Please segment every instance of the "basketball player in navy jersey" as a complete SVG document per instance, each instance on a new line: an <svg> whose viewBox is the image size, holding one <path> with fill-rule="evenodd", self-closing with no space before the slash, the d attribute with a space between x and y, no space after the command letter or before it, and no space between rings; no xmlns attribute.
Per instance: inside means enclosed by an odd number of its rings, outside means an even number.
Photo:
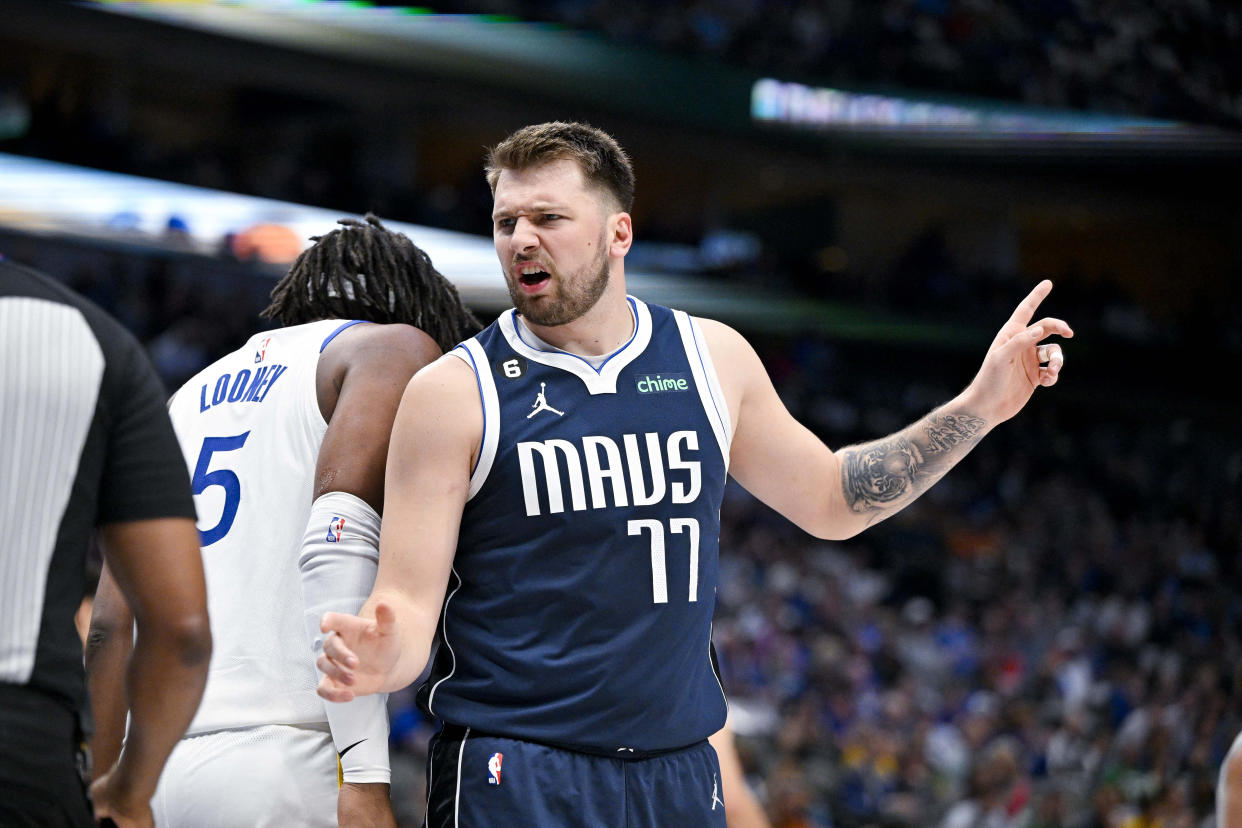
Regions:
<svg viewBox="0 0 1242 828"><path fill-rule="evenodd" d="M238 349L204 369L174 395L168 407L199 504L200 531L216 644L202 704L166 768L152 803L158 823L180 826L396 826L389 801L388 720L383 696L360 699L366 706L326 704L318 697L311 644L325 609L360 607L374 580L388 441L393 417L410 376L479 327L423 250L370 215L363 221L348 219L306 249L273 291L267 314L285 326L257 333ZM124 730L124 708L119 707L117 655L130 642L125 608L105 572L91 625L96 644L88 661L92 692L110 714L101 717L95 745L102 757L117 753Z"/></svg>
<svg viewBox="0 0 1242 828"><path fill-rule="evenodd" d="M551 123L522 128L490 151L487 175L494 194L493 241L516 308L418 374L409 384L393 425L380 564L374 590L358 616L325 614L320 695L335 701L403 687L418 677L438 639L431 676L419 693L425 708L443 722L429 755L428 825L724 826L718 759L706 739L723 726L726 706L709 650L717 574L719 514L726 474L817 538L846 539L909 504L965 456L986 433L1021 410L1038 387L1055 385L1063 362L1061 347L1044 339L1073 333L1059 318L1031 319L1052 285L1042 281L1020 304L995 337L976 376L959 396L893 436L833 451L788 414L750 343L728 326L643 302L625 293L624 260L633 239L630 213L634 184L630 161L611 136L583 124Z"/></svg>

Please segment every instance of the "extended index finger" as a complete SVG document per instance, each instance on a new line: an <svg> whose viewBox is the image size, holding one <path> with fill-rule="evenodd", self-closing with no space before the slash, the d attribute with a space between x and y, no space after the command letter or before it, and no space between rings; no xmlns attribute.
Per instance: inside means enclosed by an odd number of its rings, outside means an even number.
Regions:
<svg viewBox="0 0 1242 828"><path fill-rule="evenodd" d="M1005 327L1007 329L1015 330L1027 327L1041 303L1045 299L1052 289L1052 281L1045 279L1038 283L1024 299L1018 304Z"/></svg>

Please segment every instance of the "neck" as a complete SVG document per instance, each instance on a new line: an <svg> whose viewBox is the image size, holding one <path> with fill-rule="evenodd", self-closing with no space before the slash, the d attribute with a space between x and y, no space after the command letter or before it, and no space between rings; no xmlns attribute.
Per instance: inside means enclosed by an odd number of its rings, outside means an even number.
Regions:
<svg viewBox="0 0 1242 828"><path fill-rule="evenodd" d="M613 353L624 345L634 334L635 322L632 310L626 297L624 279L614 275L604 293L592 308L579 318L563 325L543 326L534 324L524 317L524 321L533 333L547 343L561 350L581 356L596 356Z"/></svg>

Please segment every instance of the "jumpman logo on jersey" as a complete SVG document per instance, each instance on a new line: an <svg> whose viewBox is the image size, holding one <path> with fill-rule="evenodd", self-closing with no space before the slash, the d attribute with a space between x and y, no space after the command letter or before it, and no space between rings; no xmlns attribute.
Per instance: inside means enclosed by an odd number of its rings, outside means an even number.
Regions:
<svg viewBox="0 0 1242 828"><path fill-rule="evenodd" d="M564 412L551 407L547 402L545 392L546 383L541 382L541 389L532 408L532 410L527 416L528 420L538 413L546 410L559 416L563 416Z"/></svg>
<svg viewBox="0 0 1242 828"><path fill-rule="evenodd" d="M715 773L713 776L712 808L713 812L718 804L723 808L724 804L719 795L718 779Z"/></svg>

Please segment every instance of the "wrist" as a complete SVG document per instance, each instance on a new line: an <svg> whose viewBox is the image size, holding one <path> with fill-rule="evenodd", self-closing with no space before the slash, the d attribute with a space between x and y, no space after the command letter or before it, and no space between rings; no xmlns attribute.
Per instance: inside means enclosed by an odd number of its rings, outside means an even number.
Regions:
<svg viewBox="0 0 1242 828"><path fill-rule="evenodd" d="M1000 419L992 409L985 404L983 397L974 387L973 383L942 407L940 411L946 414L969 417L977 421L981 429L980 437L987 433L999 423Z"/></svg>
<svg viewBox="0 0 1242 828"><path fill-rule="evenodd" d="M126 760L123 753L104 781L109 799L119 811L128 812L137 806L149 804L155 792L155 787L146 782L151 776L144 773Z"/></svg>

